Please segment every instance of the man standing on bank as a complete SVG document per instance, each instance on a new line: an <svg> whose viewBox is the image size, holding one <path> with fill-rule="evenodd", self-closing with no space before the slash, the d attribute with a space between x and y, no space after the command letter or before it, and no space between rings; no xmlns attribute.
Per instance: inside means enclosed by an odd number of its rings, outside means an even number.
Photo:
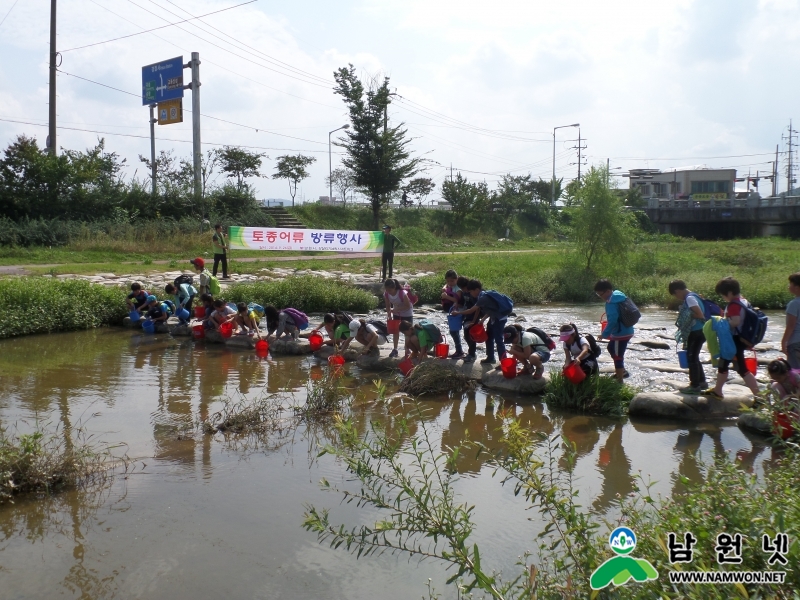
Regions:
<svg viewBox="0 0 800 600"><path fill-rule="evenodd" d="M229 247L227 238L223 232L221 224L216 224L214 227L215 232L212 238L212 242L214 254L213 274L216 278L220 261L222 265L223 279L228 279L227 251Z"/></svg>
<svg viewBox="0 0 800 600"><path fill-rule="evenodd" d="M392 278L393 274L393 261L395 248L400 246L401 244L397 238L391 233L391 226L385 224L382 229L383 233L382 273L381 277L381 281L385 281Z"/></svg>

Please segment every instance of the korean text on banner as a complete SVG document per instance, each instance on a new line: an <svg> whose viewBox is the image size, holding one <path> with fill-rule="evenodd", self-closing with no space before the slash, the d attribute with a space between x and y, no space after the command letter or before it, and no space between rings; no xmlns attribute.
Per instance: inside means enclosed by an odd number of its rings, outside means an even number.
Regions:
<svg viewBox="0 0 800 600"><path fill-rule="evenodd" d="M229 227L230 249L251 250L313 251L356 252L382 252L383 242L383 232L369 231L353 231L310 229L292 229L249 227Z"/></svg>

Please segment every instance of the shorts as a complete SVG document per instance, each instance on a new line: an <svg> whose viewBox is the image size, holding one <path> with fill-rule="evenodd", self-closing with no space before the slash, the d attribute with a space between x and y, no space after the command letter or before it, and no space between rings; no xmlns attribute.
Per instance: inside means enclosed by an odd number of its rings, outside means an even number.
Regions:
<svg viewBox="0 0 800 600"><path fill-rule="evenodd" d="M743 377L749 373L746 366L744 354L746 347L738 335L733 335L733 339L736 349L737 373ZM725 374L729 373L729 367L732 361L727 359L720 358L718 362L718 373Z"/></svg>
<svg viewBox="0 0 800 600"><path fill-rule="evenodd" d="M630 338L627 339L613 339L608 342L608 350L610 355L614 362L615 369L624 369L624 357Z"/></svg>
<svg viewBox="0 0 800 600"><path fill-rule="evenodd" d="M381 334L379 332L377 335L378 338L377 343L378 347L379 346L385 345L387 342L387 338Z"/></svg>
<svg viewBox="0 0 800 600"><path fill-rule="evenodd" d="M800 369L800 343L794 343L787 346L787 359L792 369Z"/></svg>
<svg viewBox="0 0 800 600"><path fill-rule="evenodd" d="M534 355L540 356L539 357L542 363L545 363L549 361L551 354L549 351L537 350L532 353L532 357Z"/></svg>

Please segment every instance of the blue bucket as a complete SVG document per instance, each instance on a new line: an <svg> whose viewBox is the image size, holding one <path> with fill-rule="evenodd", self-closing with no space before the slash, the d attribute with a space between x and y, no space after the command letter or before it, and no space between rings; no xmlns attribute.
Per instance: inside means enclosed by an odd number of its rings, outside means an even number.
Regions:
<svg viewBox="0 0 800 600"><path fill-rule="evenodd" d="M463 315L456 315L448 314L447 321L448 319L448 326L450 331L458 331L461 329L463 322Z"/></svg>
<svg viewBox="0 0 800 600"><path fill-rule="evenodd" d="M138 310L134 310L129 313L129 317L132 323L136 323L140 320L141 316Z"/></svg>
<svg viewBox="0 0 800 600"><path fill-rule="evenodd" d="M151 320L148 319L143 321L142 326L143 331L148 334L153 334L155 331L155 323Z"/></svg>
<svg viewBox="0 0 800 600"><path fill-rule="evenodd" d="M177 311L176 315L180 320L184 321L188 321L190 317L190 313L187 309L183 308L182 308Z"/></svg>
<svg viewBox="0 0 800 600"><path fill-rule="evenodd" d="M689 368L689 364L687 352L685 350L681 350L677 352L680 368Z"/></svg>

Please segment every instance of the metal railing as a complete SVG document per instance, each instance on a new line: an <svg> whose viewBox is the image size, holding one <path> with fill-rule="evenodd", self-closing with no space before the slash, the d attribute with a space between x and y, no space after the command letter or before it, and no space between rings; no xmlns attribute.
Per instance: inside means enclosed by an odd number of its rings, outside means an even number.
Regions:
<svg viewBox="0 0 800 600"><path fill-rule="evenodd" d="M800 205L800 196L777 196L779 197L728 199L702 200L685 199L675 200L671 199L649 198L647 207L650 209L679 209L712 208L755 208L770 207L793 206Z"/></svg>

